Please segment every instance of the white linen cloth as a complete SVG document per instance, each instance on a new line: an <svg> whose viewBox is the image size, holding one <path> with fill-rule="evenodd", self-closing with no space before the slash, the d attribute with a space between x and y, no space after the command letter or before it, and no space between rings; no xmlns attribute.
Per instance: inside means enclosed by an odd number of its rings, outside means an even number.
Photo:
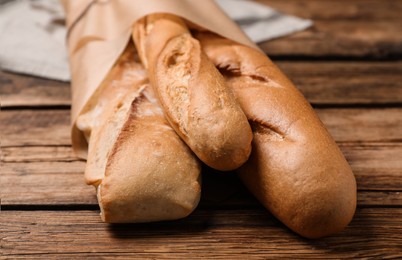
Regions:
<svg viewBox="0 0 402 260"><path fill-rule="evenodd" d="M70 81L68 60L65 43L66 28L64 26L64 17L63 10L58 0L0 0L0 67L5 70L64 81ZM280 37L305 29L312 25L312 21L283 14L267 6L245 0L216 0L221 7L234 21L238 23L248 36L256 43Z"/></svg>

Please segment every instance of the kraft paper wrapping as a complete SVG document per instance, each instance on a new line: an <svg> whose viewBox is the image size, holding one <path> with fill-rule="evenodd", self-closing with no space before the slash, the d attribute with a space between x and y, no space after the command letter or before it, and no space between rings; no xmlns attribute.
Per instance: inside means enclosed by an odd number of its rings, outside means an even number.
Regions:
<svg viewBox="0 0 402 260"><path fill-rule="evenodd" d="M71 111L72 133L72 145L78 157L87 158L87 141L75 124L77 117L90 108L91 99L96 99L96 91L107 77L108 73L124 50L131 39L132 27L136 21L147 14L156 13L169 13L177 15L185 19L192 28L197 27L214 32L222 36L257 49L259 49L225 13L221 10L213 0L88 0L61 0L66 13L68 32L68 49L70 60L70 67L72 78L72 107Z"/></svg>

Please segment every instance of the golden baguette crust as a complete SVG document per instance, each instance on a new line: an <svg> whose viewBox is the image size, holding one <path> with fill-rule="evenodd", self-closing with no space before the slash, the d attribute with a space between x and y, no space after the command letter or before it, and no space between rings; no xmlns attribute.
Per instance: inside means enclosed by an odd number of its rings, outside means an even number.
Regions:
<svg viewBox="0 0 402 260"><path fill-rule="evenodd" d="M353 217L356 206L356 182L350 167L338 147L309 104L294 86L272 62L262 53L253 49L222 38L210 33L200 33L195 36L200 40L202 48L225 77L227 83L234 91L252 126L254 136L252 152L249 161L237 170L241 179L252 193L258 198L269 211L290 228L301 235L310 238L316 238L329 235L343 230Z"/></svg>
<svg viewBox="0 0 402 260"><path fill-rule="evenodd" d="M143 64L148 68L150 80L156 91L167 118L176 132L202 161L211 167L220 170L232 170L239 167L248 159L251 149L252 132L246 117L240 107L232 91L226 85L222 76L202 51L199 42L192 37L185 23L178 17L166 14L156 14L145 17L135 25L133 36Z"/></svg>
<svg viewBox="0 0 402 260"><path fill-rule="evenodd" d="M183 218L191 213L199 203L201 188L201 166L198 160L187 146L172 129L166 120L152 89L147 81L145 70L133 57L134 51L132 45L123 55L112 70L112 78L97 95L97 100L93 100L93 107L78 118L78 127L85 131L89 139L89 150L85 175L87 183L97 187L97 193L103 221L111 223L146 222Z"/></svg>

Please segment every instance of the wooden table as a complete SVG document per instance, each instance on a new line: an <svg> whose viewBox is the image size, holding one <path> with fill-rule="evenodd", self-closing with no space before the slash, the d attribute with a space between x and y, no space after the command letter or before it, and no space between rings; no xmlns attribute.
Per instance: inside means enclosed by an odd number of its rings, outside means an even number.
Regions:
<svg viewBox="0 0 402 260"><path fill-rule="evenodd" d="M285 12L314 20L314 27L288 37L265 43L260 45L296 84L311 103L339 145L353 169L358 183L358 209L352 222L343 233L319 240L306 240L290 231L268 213L243 187L234 174L205 174L203 197L198 209L189 217L178 221L148 224L108 225L101 222L94 189L84 184L83 173L85 162L76 159L72 152L69 134L70 92L68 84L33 77L0 72L0 87L2 108L0 126L2 151L1 180L2 211L1 216L1 258L104 258L181 258L190 259L199 257L232 259L265 258L354 258L361 257L384 258L402 258L402 21L402 1L384 0L314 0L260 0L265 3Z"/></svg>

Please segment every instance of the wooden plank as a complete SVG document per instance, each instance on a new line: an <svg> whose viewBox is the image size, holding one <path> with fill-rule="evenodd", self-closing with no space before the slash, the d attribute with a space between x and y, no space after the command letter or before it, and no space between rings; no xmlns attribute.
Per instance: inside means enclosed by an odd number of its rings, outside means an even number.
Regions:
<svg viewBox="0 0 402 260"><path fill-rule="evenodd" d="M402 173L402 143L388 143L384 144L380 143L378 144L362 144L361 146L354 144L342 144L340 147L343 153L350 164L356 177L359 190L402 190L402 178L400 178Z"/></svg>
<svg viewBox="0 0 402 260"><path fill-rule="evenodd" d="M316 111L337 142L390 142L402 140L402 108L366 109L316 109ZM10 110L0 112L0 132L4 136L2 143L2 147L13 146L29 146L70 145L70 112L67 110Z"/></svg>
<svg viewBox="0 0 402 260"><path fill-rule="evenodd" d="M2 156L1 161L5 163L15 162L22 163L41 162L45 163L50 162L68 162L77 161L77 158L74 153L71 146L70 145L66 146L29 146L7 147L2 148Z"/></svg>
<svg viewBox="0 0 402 260"><path fill-rule="evenodd" d="M289 0L285 1L279 0L253 0L253 1L268 5L279 10L285 11L289 13L301 16L305 18L317 20L333 20L338 19L353 20L379 20L392 21L401 17L399 12L402 8L400 1L388 0L355 0L351 1L345 0L311 0L307 1L301 0Z"/></svg>
<svg viewBox="0 0 402 260"><path fill-rule="evenodd" d="M70 110L42 110L38 111L34 110L14 110L12 111L2 111L0 114L0 132L3 136L2 143L2 147L12 146L53 145L71 145L70 136Z"/></svg>
<svg viewBox="0 0 402 260"><path fill-rule="evenodd" d="M58 162L6 163L2 163L1 199L2 206L9 205L65 205L96 204L95 191L93 187L85 184L83 172L86 163L80 161L73 162Z"/></svg>
<svg viewBox="0 0 402 260"><path fill-rule="evenodd" d="M364 206L365 207L370 207L374 206L379 207L389 207L387 206L396 207L394 206L401 207L402 205L402 191L358 191L357 199L357 203L358 207Z"/></svg>
<svg viewBox="0 0 402 260"><path fill-rule="evenodd" d="M11 73L0 70L0 85L1 105L2 107L23 106L64 105L69 105L71 100L69 83L35 77L24 75Z"/></svg>
<svg viewBox="0 0 402 260"><path fill-rule="evenodd" d="M316 259L365 258L402 258L402 208L363 208L358 210L352 222L346 230L334 236L315 240L307 240L296 235L287 229L263 209L247 210L229 210L219 209L197 210L184 220L145 224L109 225L100 222L98 211L3 211L1 215L2 244L3 256L7 258L64 258L83 258L92 257L112 259L119 258L147 258L158 259L162 258L187 259L201 258L213 259L277 258L297 259L312 258Z"/></svg>
<svg viewBox="0 0 402 260"><path fill-rule="evenodd" d="M311 103L319 105L322 104L389 104L402 103L402 89L399 82L402 82L402 61L386 62L330 62L326 61L322 62L294 61L277 61L278 66L293 80L296 85ZM2 107L34 106L66 106L70 105L70 88L69 84L27 76L17 75L0 71L0 93L2 97Z"/></svg>
<svg viewBox="0 0 402 260"><path fill-rule="evenodd" d="M402 82L402 62L334 62L317 62L295 61L291 62L281 61L276 63L283 71L295 84L305 96L309 102L316 105L331 104L364 104L368 105L375 104L379 104L402 103L402 88L400 82Z"/></svg>
<svg viewBox="0 0 402 260"><path fill-rule="evenodd" d="M83 176L85 162L79 161L74 157L70 147L52 147L9 147L3 148L1 193L2 193L2 205L62 205L70 204L79 205L84 204L97 205L94 189L85 185ZM375 205L390 206L402 206L402 179L400 178L402 170L402 143L386 143L360 144L342 143L340 147L350 164L356 177L359 191L358 198L359 206ZM245 189L234 173L218 173L206 168L204 172L203 189L203 205L224 205L245 206L256 205L257 203Z"/></svg>
<svg viewBox="0 0 402 260"><path fill-rule="evenodd" d="M357 109L316 109L316 111L323 122L331 134L337 142L394 142L402 140L402 108L367 109L359 108Z"/></svg>
<svg viewBox="0 0 402 260"><path fill-rule="evenodd" d="M370 58L398 57L402 57L402 34L396 32L402 28L402 20L400 15L402 12L402 2L390 0L357 0L353 1L341 0L336 1L328 0L309 0L311 1L297 0L284 1L278 0L259 0L258 2L268 5L285 13L307 18L311 18L314 22L314 26L304 31L282 38L260 44L260 47L271 56L301 56L320 57L324 56L343 57L372 57Z"/></svg>

